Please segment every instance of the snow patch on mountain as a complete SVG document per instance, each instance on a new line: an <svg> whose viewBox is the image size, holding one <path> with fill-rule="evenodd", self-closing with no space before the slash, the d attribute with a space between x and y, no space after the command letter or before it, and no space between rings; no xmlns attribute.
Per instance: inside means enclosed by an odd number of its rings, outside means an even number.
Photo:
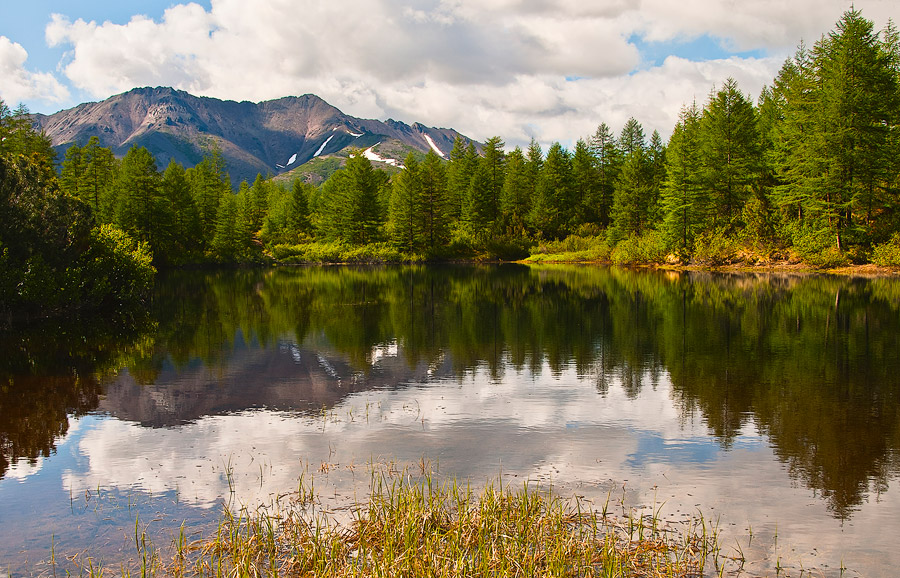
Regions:
<svg viewBox="0 0 900 578"><path fill-rule="evenodd" d="M286 165L287 166L289 166L295 162L297 158L297 154L295 152L290 158Z"/></svg>
<svg viewBox="0 0 900 578"><path fill-rule="evenodd" d="M431 148L442 158L446 158L444 153L439 149L432 139L428 134L424 134L423 136Z"/></svg>
<svg viewBox="0 0 900 578"><path fill-rule="evenodd" d="M313 158L317 157L322 154L323 151L327 145L334 136L335 135L331 135L326 140L319 148L313 156Z"/></svg>
<svg viewBox="0 0 900 578"><path fill-rule="evenodd" d="M377 143L363 152L364 156L371 161L376 161L388 164L389 165L401 168L403 168L403 166L400 162L395 159L385 158L375 153L373 149L381 143Z"/></svg>

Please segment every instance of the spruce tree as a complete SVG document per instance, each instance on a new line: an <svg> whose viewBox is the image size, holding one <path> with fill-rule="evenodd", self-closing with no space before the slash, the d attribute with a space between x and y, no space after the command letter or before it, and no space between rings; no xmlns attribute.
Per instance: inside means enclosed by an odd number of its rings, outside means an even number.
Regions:
<svg viewBox="0 0 900 578"><path fill-rule="evenodd" d="M703 188L700 155L701 142L700 131L700 113L695 103L690 107L683 107L669 142L666 158L667 177L663 190L662 202L664 217L663 230L668 246L682 255L687 255L692 251L695 238L706 220L707 197Z"/></svg>
<svg viewBox="0 0 900 578"><path fill-rule="evenodd" d="M740 221L744 204L750 197L758 177L760 158L756 114L752 105L738 89L735 81L729 78L721 89L711 96L703 112L700 124L700 143L703 162L703 184L708 192L710 203L710 228L724 227L729 234L744 225Z"/></svg>
<svg viewBox="0 0 900 578"><path fill-rule="evenodd" d="M418 163L411 151L404 162L404 169L394 177L390 205L390 222L391 238L396 247L401 251L411 254L418 252L422 248L423 232L423 223L422 180Z"/></svg>
<svg viewBox="0 0 900 578"><path fill-rule="evenodd" d="M574 214L572 223L573 229L582 224L598 224L598 212L601 206L599 173L596 160L588 145L582 138L576 142L575 150L572 159L573 193Z"/></svg>
<svg viewBox="0 0 900 578"><path fill-rule="evenodd" d="M501 207L501 212L503 216L503 231L511 236L521 238L526 236L526 223L531 206L532 194L532 189L528 163L522 150L517 146L512 152L507 155L506 164L506 176L504 183Z"/></svg>
<svg viewBox="0 0 900 578"><path fill-rule="evenodd" d="M537 194L534 201L531 214L531 224L541 237L557 239L569 234L569 227L574 214L574 194L572 160L568 152L557 142L552 145L548 151L540 177Z"/></svg>
<svg viewBox="0 0 900 578"><path fill-rule="evenodd" d="M420 168L421 198L423 247L428 254L433 254L445 245L449 240L449 222L447 176L445 167L441 158L432 150L427 153L425 159Z"/></svg>
<svg viewBox="0 0 900 578"><path fill-rule="evenodd" d="M598 224L605 229L610 225L610 218L616 182L621 164L621 156L617 146L615 136L606 124L601 123L591 138L589 145L598 173L598 198L595 210Z"/></svg>

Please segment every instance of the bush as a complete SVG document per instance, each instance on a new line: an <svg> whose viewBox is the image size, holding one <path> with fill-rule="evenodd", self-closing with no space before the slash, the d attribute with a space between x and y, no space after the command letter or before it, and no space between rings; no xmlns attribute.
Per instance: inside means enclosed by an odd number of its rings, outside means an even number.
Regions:
<svg viewBox="0 0 900 578"><path fill-rule="evenodd" d="M695 241L694 252L693 256L695 260L702 264L713 266L717 266L731 263L737 260L740 250L740 245L736 240L726 235L725 230L721 228L710 231L705 231L700 234Z"/></svg>
<svg viewBox="0 0 900 578"><path fill-rule="evenodd" d="M369 264L419 262L424 259L418 255L408 255L400 252L388 243L373 243L359 246L347 245L337 242L329 243L312 243L293 245L283 244L275 245L272 249L272 256L278 261L284 263L346 263Z"/></svg>
<svg viewBox="0 0 900 578"><path fill-rule="evenodd" d="M871 261L878 265L888 267L900 267L900 233L896 233L891 237L890 241L874 246L871 255Z"/></svg>
<svg viewBox="0 0 900 578"><path fill-rule="evenodd" d="M80 289L81 301L92 306L122 312L144 303L151 291L155 270L152 264L152 255L146 243L137 242L126 233L113 225L106 224L92 231L90 249L83 254L79 262L80 274Z"/></svg>
<svg viewBox="0 0 900 578"><path fill-rule="evenodd" d="M842 266L847 264L847 258L834 244L834 233L828 228L803 227L796 229L793 233L793 245L795 250L804 262L816 268L830 268Z"/></svg>
<svg viewBox="0 0 900 578"><path fill-rule="evenodd" d="M589 235L585 236L574 234L561 240L549 241L542 243L532 249L532 253L527 260L534 263L547 262L593 262L609 260L611 250L605 238L599 235Z"/></svg>
<svg viewBox="0 0 900 578"><path fill-rule="evenodd" d="M632 235L618 243L611 253L613 263L621 265L655 264L664 262L667 254L666 245L662 234L658 231L648 231L640 235Z"/></svg>

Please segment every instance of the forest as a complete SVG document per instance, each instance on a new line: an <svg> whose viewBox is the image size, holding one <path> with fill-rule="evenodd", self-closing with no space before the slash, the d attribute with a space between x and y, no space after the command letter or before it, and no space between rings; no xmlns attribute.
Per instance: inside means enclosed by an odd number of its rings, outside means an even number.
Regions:
<svg viewBox="0 0 900 578"><path fill-rule="evenodd" d="M409 154L401 171L391 174L378 169L358 150L322 186L261 176L234 187L213 139L201 164L187 169L173 161L162 171L147 148L135 147L119 160L95 138L56 159L47 139L29 127L27 110L0 108L5 188L10 174L51 194L65 215L79 223L68 238L87 235L94 223L162 268L207 263L338 262L410 262L464 260L598 261L625 264L695 264L713 266L737 262L755 264L787 259L820 268L867 262L900 266L900 34L891 22L881 31L852 8L811 48L802 43L754 103L731 78L712 89L705 103L685 103L667 144L656 130L648 138L640 122L632 117L617 135L604 123L570 150L556 142L545 153L537 142L509 151L500 136L479 145L458 139L447 160L432 152ZM35 275L33 252L68 260L72 256L48 244L63 242L38 234L27 251L15 245L26 241L4 217L3 259ZM8 273L3 291L22 294Z"/></svg>

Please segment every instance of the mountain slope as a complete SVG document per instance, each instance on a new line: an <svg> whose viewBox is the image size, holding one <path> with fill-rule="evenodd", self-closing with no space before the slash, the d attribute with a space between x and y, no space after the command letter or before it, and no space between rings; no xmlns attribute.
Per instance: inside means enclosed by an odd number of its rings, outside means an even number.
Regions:
<svg viewBox="0 0 900 578"><path fill-rule="evenodd" d="M242 180L252 180L259 173L277 175L291 170L317 157L338 152L348 147L368 148L387 140L395 140L410 148L424 153L432 148L444 156L448 155L457 136L470 140L451 129L433 128L417 123L410 125L392 120L384 121L361 119L347 115L315 95L283 98L259 103L226 101L207 97L199 97L171 88L138 88L97 103L88 103L50 115L34 115L35 123L46 132L61 155L72 144L84 145L91 136L97 136L102 144L121 157L133 145L145 146L155 157L160 169L164 169L171 158L189 168L201 160L205 149L215 144L221 151L235 185Z"/></svg>

